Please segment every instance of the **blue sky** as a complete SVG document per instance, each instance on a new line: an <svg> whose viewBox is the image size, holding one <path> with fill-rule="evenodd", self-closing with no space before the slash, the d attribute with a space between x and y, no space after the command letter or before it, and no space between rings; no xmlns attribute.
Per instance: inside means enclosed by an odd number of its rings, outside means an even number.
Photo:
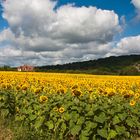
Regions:
<svg viewBox="0 0 140 140"><path fill-rule="evenodd" d="M0 4L0 30L1 30L6 27L8 27L8 24L6 20L4 18L3 20L2 13L2 8Z"/></svg>
<svg viewBox="0 0 140 140"><path fill-rule="evenodd" d="M57 1L47 0L32 0L28 1L24 0L21 1L17 0L6 0L0 7L0 47L1 51L0 56L0 65L7 64L13 66L21 65L21 63L31 64L36 65L40 65L57 64L77 61L81 61L100 58L101 57L105 57L115 55L140 54L140 0L71 0L59 0L55 3ZM4 19L2 15L5 15L5 19ZM6 54L9 50L10 54ZM74 5L67 5L72 4Z"/></svg>

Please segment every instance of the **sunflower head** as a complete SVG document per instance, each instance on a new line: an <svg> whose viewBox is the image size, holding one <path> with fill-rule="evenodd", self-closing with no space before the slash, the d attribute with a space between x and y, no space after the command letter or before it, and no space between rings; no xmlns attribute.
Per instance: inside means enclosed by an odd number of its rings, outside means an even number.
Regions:
<svg viewBox="0 0 140 140"><path fill-rule="evenodd" d="M18 85L16 88L16 90L20 90L20 86Z"/></svg>
<svg viewBox="0 0 140 140"><path fill-rule="evenodd" d="M16 113L19 113L20 112L19 107L16 107Z"/></svg>
<svg viewBox="0 0 140 140"><path fill-rule="evenodd" d="M61 113L63 113L65 111L64 107L60 107L58 111Z"/></svg>
<svg viewBox="0 0 140 140"><path fill-rule="evenodd" d="M42 96L44 95L40 96L39 100L40 100L41 103L47 101L48 99L48 97L46 96Z"/></svg>
<svg viewBox="0 0 140 140"><path fill-rule="evenodd" d="M35 94L37 94L41 92L41 88L35 88L34 91Z"/></svg>
<svg viewBox="0 0 140 140"><path fill-rule="evenodd" d="M129 106L133 106L137 103L136 102L135 100L131 100L129 104L131 105Z"/></svg>
<svg viewBox="0 0 140 140"><path fill-rule="evenodd" d="M82 92L78 90L73 90L73 95L76 96L81 96L82 94Z"/></svg>
<svg viewBox="0 0 140 140"><path fill-rule="evenodd" d="M6 87L6 89L11 89L12 88L11 84L7 84Z"/></svg>
<svg viewBox="0 0 140 140"><path fill-rule="evenodd" d="M78 88L78 85L75 85L71 88L74 90Z"/></svg>
<svg viewBox="0 0 140 140"><path fill-rule="evenodd" d="M22 85L21 89L23 90L27 90L28 86L27 88L27 85L23 84L25 85Z"/></svg>
<svg viewBox="0 0 140 140"><path fill-rule="evenodd" d="M2 86L2 88L6 88L6 84L3 83Z"/></svg>
<svg viewBox="0 0 140 140"><path fill-rule="evenodd" d="M138 93L137 92L134 96L136 100L137 99L140 97L140 94Z"/></svg>
<svg viewBox="0 0 140 140"><path fill-rule="evenodd" d="M56 91L58 92L56 93L60 94L64 94L65 93L64 89L60 89Z"/></svg>
<svg viewBox="0 0 140 140"><path fill-rule="evenodd" d="M128 94L124 94L124 98L130 98L131 96L131 95L127 93Z"/></svg>
<svg viewBox="0 0 140 140"><path fill-rule="evenodd" d="M54 107L53 110L54 112L58 112L59 111L58 107Z"/></svg>

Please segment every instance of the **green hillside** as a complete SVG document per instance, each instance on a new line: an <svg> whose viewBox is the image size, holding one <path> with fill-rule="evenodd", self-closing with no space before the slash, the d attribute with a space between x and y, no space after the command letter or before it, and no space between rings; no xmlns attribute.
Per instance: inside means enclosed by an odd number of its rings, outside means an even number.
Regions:
<svg viewBox="0 0 140 140"><path fill-rule="evenodd" d="M60 65L54 65L46 66L36 67L36 71L56 72L64 72L77 73L81 73L98 74L104 74L121 75L140 75L140 55L129 55L125 56L113 56L105 58L101 58L101 59L87 61L81 62L77 62Z"/></svg>

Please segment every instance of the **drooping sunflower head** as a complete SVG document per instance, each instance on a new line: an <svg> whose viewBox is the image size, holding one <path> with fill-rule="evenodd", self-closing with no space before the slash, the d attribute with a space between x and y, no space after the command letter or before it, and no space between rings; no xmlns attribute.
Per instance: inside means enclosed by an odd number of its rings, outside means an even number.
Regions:
<svg viewBox="0 0 140 140"><path fill-rule="evenodd" d="M72 96L81 96L82 94L83 93L79 90L73 90L72 94L74 95Z"/></svg>
<svg viewBox="0 0 140 140"><path fill-rule="evenodd" d="M130 98L132 96L129 94L124 94L124 98Z"/></svg>

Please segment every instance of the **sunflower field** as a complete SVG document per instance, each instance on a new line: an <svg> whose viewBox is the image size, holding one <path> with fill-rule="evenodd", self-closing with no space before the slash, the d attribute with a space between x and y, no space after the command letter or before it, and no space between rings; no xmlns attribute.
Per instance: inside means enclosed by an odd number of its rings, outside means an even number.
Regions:
<svg viewBox="0 0 140 140"><path fill-rule="evenodd" d="M132 76L102 76L78 74L61 74L57 73L13 72L0 72L0 114L1 120L5 120L3 124L11 130L13 136L13 140L17 140L21 139L28 140L95 140L132 140L139 139L140 135L140 77Z"/></svg>

